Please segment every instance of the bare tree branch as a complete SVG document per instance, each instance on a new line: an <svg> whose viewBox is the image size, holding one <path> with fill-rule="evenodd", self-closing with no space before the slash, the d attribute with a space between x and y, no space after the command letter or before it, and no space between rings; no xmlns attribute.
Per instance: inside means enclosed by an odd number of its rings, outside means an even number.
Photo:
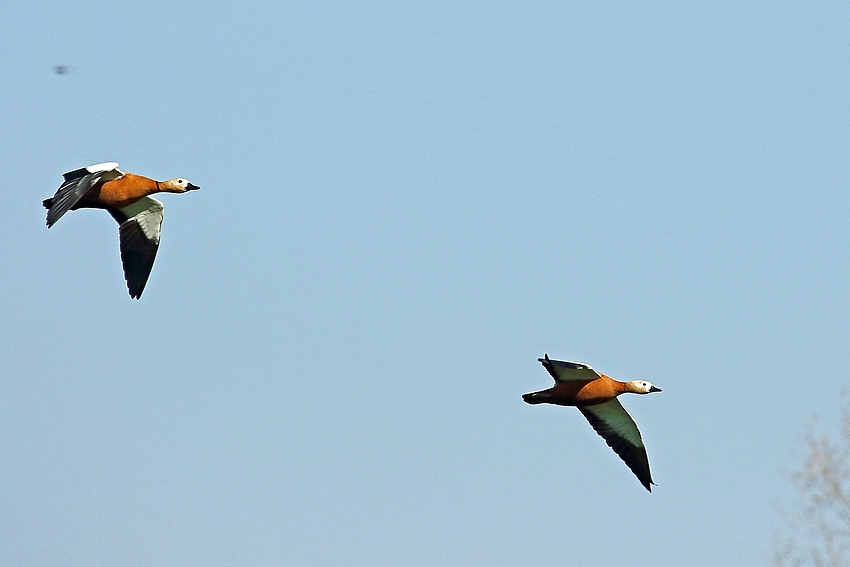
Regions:
<svg viewBox="0 0 850 567"><path fill-rule="evenodd" d="M774 535L773 564L778 567L850 567L850 409L846 404L842 410L840 433L834 437L829 434L816 435L812 429L807 435L805 441L807 452L806 460L801 469L792 473L791 478L798 491L795 513L784 513L787 528L782 532Z"/></svg>

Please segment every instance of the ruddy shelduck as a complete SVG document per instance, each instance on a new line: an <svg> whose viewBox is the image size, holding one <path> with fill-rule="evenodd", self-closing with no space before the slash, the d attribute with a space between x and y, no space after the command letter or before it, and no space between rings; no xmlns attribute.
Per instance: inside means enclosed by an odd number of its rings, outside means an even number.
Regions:
<svg viewBox="0 0 850 567"><path fill-rule="evenodd" d="M544 358L538 359L555 380L555 386L546 390L522 395L524 402L531 404L545 403L577 407L595 430L627 465L647 490L651 492L652 479L646 450L636 423L617 399L620 394L627 393L645 394L662 391L649 381L639 380L621 382L596 372L591 366L581 363L552 360L545 354Z"/></svg>
<svg viewBox="0 0 850 567"><path fill-rule="evenodd" d="M200 188L184 178L173 178L162 182L119 170L116 162L105 162L64 173L64 181L53 197L42 201L47 210L47 225L50 229L67 211L88 208L105 209L119 224L120 251L125 278L131 298L139 299L149 277L159 245L163 215L163 204L149 195L162 192L183 193Z"/></svg>

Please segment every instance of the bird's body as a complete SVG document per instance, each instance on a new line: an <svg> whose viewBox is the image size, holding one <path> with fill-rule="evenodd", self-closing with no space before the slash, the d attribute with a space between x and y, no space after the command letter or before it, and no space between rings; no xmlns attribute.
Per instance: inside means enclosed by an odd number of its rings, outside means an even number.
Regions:
<svg viewBox="0 0 850 567"><path fill-rule="evenodd" d="M662 391L647 381L620 382L597 372L588 365L580 363L550 360L546 354L540 361L555 380L555 385L549 389L523 395L523 400L531 405L543 403L577 407L596 431L630 468L647 490L651 490L652 480L646 451L639 431L634 421L617 399L620 394L627 393L645 394Z"/></svg>
<svg viewBox="0 0 850 567"><path fill-rule="evenodd" d="M597 378L590 381L574 381L557 383L551 388L544 391L551 396L546 403L567 406L594 405L610 401L620 394L628 391L625 383L614 380L603 374Z"/></svg>
<svg viewBox="0 0 850 567"><path fill-rule="evenodd" d="M120 170L116 162L107 162L64 173L64 181L53 197L42 201L47 211L47 225L50 229L67 211L88 208L106 209L119 224L120 243L122 262L130 296L137 299L141 296L152 268L159 244L163 214L163 204L149 195L161 192L182 193L200 188L181 178L174 178L162 182Z"/></svg>
<svg viewBox="0 0 850 567"><path fill-rule="evenodd" d="M144 197L160 192L159 183L152 179L127 172L117 178L100 183L90 189L83 197L83 202L96 202L103 205L119 208L127 206Z"/></svg>

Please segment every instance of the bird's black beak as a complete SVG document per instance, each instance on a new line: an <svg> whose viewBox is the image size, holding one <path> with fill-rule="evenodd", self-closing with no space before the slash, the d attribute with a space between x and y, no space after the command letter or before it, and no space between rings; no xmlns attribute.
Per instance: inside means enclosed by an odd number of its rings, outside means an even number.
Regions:
<svg viewBox="0 0 850 567"><path fill-rule="evenodd" d="M191 184L193 183L188 183L187 186L187 191L195 190L199 190L200 188L201 187Z"/></svg>
<svg viewBox="0 0 850 567"><path fill-rule="evenodd" d="M649 391L650 393L655 392L660 392L663 390L653 385L650 389Z"/></svg>

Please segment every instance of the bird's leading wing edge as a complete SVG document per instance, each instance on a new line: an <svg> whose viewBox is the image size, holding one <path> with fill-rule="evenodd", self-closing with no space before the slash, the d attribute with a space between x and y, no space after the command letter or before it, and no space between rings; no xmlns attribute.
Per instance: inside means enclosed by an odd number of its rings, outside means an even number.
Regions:
<svg viewBox="0 0 850 567"><path fill-rule="evenodd" d="M586 406L577 406L594 429L626 464L632 471L644 487L651 492L652 479L646 450L637 426L632 418L618 400L615 398L602 404Z"/></svg>

